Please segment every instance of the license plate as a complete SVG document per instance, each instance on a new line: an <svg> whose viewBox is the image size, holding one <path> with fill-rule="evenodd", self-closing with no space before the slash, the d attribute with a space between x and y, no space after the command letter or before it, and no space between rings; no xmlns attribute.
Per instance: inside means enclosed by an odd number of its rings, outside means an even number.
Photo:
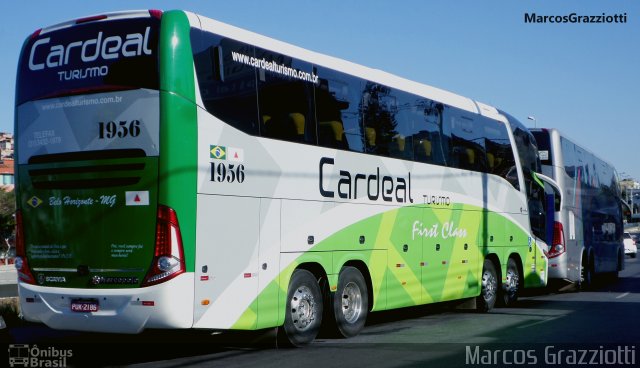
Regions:
<svg viewBox="0 0 640 368"><path fill-rule="evenodd" d="M72 300L71 303L71 311L76 312L97 312L99 309L99 305L97 300Z"/></svg>

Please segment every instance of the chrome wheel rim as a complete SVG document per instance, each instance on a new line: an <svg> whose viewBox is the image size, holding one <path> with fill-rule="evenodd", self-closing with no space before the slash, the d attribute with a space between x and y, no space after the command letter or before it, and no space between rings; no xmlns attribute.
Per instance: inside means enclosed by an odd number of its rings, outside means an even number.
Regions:
<svg viewBox="0 0 640 368"><path fill-rule="evenodd" d="M290 302L290 313L293 324L298 331L303 331L309 328L315 320L317 307L315 299L310 289L306 286L300 286L295 291Z"/></svg>
<svg viewBox="0 0 640 368"><path fill-rule="evenodd" d="M589 269L583 265L581 267L581 283L588 285L591 283L591 274L590 269Z"/></svg>
<svg viewBox="0 0 640 368"><path fill-rule="evenodd" d="M361 315L363 303L362 302L362 296L361 291L357 284L353 282L349 282L344 288L341 296L342 312L345 319L349 323L355 323Z"/></svg>
<svg viewBox="0 0 640 368"><path fill-rule="evenodd" d="M483 271L482 284L483 296L484 300L488 302L495 298L497 286L497 281L493 274L488 271Z"/></svg>
<svg viewBox="0 0 640 368"><path fill-rule="evenodd" d="M506 286L505 290L512 299L516 294L517 294L519 281L519 275L513 270L511 269L507 271L507 277Z"/></svg>

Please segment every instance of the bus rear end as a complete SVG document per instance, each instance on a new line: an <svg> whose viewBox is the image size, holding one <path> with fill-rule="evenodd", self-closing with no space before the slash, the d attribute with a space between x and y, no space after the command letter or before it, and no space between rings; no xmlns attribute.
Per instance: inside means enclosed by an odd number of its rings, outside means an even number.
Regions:
<svg viewBox="0 0 640 368"><path fill-rule="evenodd" d="M542 172L556 181L567 197L562 208L556 208L555 219L553 226L553 239L547 251L547 255L549 259L549 278L574 282L580 281L580 257L582 245L577 241L575 236L576 220L574 213L568 208L577 203L566 189L565 178L565 168L562 162L562 150L558 147L559 141L559 134L557 130L551 129L538 129L530 129L535 138L539 148L542 168Z"/></svg>
<svg viewBox="0 0 640 368"><path fill-rule="evenodd" d="M175 211L159 201L159 176L161 161L161 136L159 64L159 41L162 14L158 10L109 14L80 19L36 31L24 44L18 67L15 120L17 193L17 262L21 308L26 319L45 323L52 328L112 332L135 333L147 327L182 328L192 326L193 279L186 270L178 217Z"/></svg>

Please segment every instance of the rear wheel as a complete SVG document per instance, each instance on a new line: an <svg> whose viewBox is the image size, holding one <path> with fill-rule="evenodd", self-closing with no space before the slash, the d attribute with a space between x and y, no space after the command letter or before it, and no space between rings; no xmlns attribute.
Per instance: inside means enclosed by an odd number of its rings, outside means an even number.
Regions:
<svg viewBox="0 0 640 368"><path fill-rule="evenodd" d="M581 273L579 289L583 291L590 289L593 283L593 271L591 262L589 262L587 257L583 256L581 264Z"/></svg>
<svg viewBox="0 0 640 368"><path fill-rule="evenodd" d="M507 272L507 279L504 285L503 285L501 302L503 306L508 307L512 307L516 304L521 287L521 276L517 262L512 258L508 259Z"/></svg>
<svg viewBox="0 0 640 368"><path fill-rule="evenodd" d="M320 329L322 321L323 305L321 290L319 286L318 281L312 273L306 270L299 269L293 272L289 285L284 325L282 326L286 339L284 342L294 346L301 346L309 343L314 340Z"/></svg>
<svg viewBox="0 0 640 368"><path fill-rule="evenodd" d="M483 266L481 292L477 298L476 307L478 311L485 312L493 308L497 299L498 287L498 281L493 263L489 260L485 259Z"/></svg>
<svg viewBox="0 0 640 368"><path fill-rule="evenodd" d="M355 336L360 333L365 324L368 311L368 296L367 285L364 278L359 270L354 267L344 267L341 271L339 276L337 289L333 297L333 310L335 318L336 327L341 336L348 337Z"/></svg>

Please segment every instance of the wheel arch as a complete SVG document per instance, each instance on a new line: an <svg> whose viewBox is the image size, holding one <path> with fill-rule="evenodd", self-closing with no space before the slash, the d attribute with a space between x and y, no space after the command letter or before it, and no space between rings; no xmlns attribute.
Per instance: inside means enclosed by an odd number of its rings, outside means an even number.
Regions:
<svg viewBox="0 0 640 368"><path fill-rule="evenodd" d="M513 259L515 261L519 271L520 275L524 275L524 271L522 259L519 253L515 252L511 253L507 259L507 263L509 259ZM522 284L523 284L524 280L522 278L518 281Z"/></svg>
<svg viewBox="0 0 640 368"><path fill-rule="evenodd" d="M491 261L495 269L496 273L496 275L500 277L500 282L501 284L505 277L505 274L503 274L503 268L501 264L499 256L495 253L488 253L483 259ZM479 272L482 272L481 268ZM506 271L506 266L505 268L505 273Z"/></svg>
<svg viewBox="0 0 640 368"><path fill-rule="evenodd" d="M317 262L305 262L298 265L293 271L300 269L306 270L312 273L318 282L321 283L321 289L322 287L322 282L327 283L328 279L327 272L321 264Z"/></svg>
<svg viewBox="0 0 640 368"><path fill-rule="evenodd" d="M361 260L350 260L343 264L340 270L345 267L353 267L359 270L365 280L367 287L367 292L369 303L367 307L370 312L374 304L374 300L372 280L371 275L369 269L365 263Z"/></svg>

